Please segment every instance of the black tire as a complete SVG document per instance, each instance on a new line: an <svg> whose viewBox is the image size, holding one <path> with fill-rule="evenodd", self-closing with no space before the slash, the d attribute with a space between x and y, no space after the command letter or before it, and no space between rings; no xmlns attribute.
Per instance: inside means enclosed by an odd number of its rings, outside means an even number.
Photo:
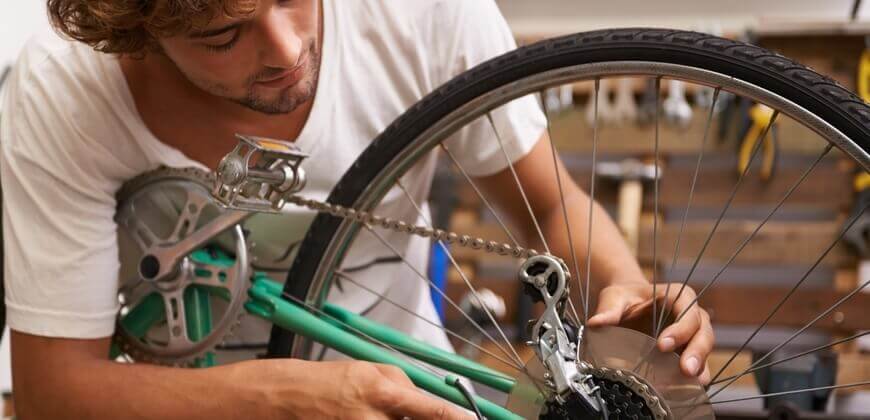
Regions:
<svg viewBox="0 0 870 420"><path fill-rule="evenodd" d="M519 79L550 70L587 63L622 61L644 61L683 65L721 73L767 89L803 107L838 129L865 152L870 148L870 108L857 96L834 81L790 59L756 46L695 32L658 29L633 28L587 32L546 40L523 47L483 63L455 78L428 95L398 118L365 150L332 191L328 199L330 203L353 207L359 196L382 169L402 150L415 146L415 141L421 133L455 109L488 92ZM302 300L308 296L310 283L341 220L321 213L311 225L289 274L284 291ZM273 326L268 350L271 357L285 357L291 354L294 333Z"/></svg>

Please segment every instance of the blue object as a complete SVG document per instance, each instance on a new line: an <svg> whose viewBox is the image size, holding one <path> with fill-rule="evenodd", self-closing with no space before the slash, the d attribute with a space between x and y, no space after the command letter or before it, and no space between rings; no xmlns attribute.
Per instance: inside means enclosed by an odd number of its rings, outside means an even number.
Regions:
<svg viewBox="0 0 870 420"><path fill-rule="evenodd" d="M433 284L439 289L446 294L448 259L445 249L447 245L441 246L439 242L433 242L432 247L429 268L429 276ZM444 309L444 299L434 288L430 287L430 293L437 314L442 323L445 321Z"/></svg>

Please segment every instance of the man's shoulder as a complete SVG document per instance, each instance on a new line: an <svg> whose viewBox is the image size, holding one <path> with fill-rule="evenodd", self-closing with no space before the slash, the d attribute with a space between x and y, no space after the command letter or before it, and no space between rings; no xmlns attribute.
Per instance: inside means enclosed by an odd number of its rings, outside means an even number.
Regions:
<svg viewBox="0 0 870 420"><path fill-rule="evenodd" d="M106 57L89 46L82 43L61 38L52 32L46 32L35 35L27 41L13 67L10 83L15 96L20 100L33 95L48 95L55 97L66 94L84 93L97 94L99 85L105 82L100 80Z"/></svg>
<svg viewBox="0 0 870 420"><path fill-rule="evenodd" d="M54 34L39 34L26 42L6 82L0 105L2 119L3 141L6 145L17 147L35 147L36 142L71 145L70 136L78 135L93 138L108 138L113 126L109 120L118 115L118 108L122 104L117 85L120 69L112 69L105 54L95 51L89 46L76 41L65 40ZM21 135L12 135L13 130Z"/></svg>
<svg viewBox="0 0 870 420"><path fill-rule="evenodd" d="M36 73L48 72L64 68L68 71L75 71L79 67L98 58L98 53L88 46L79 42L65 39L52 32L42 32L30 38L23 47L15 65L16 72L22 75L28 75L32 76Z"/></svg>

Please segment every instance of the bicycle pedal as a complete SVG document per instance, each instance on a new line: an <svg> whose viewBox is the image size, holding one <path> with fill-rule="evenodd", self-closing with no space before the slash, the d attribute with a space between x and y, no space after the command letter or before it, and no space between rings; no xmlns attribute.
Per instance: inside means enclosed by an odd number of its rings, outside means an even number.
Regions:
<svg viewBox="0 0 870 420"><path fill-rule="evenodd" d="M256 136L235 134L239 142L233 150L222 159L218 167L212 196L223 206L229 209L263 212L279 212L285 204L288 196L304 189L306 178L300 163L309 156L291 142Z"/></svg>

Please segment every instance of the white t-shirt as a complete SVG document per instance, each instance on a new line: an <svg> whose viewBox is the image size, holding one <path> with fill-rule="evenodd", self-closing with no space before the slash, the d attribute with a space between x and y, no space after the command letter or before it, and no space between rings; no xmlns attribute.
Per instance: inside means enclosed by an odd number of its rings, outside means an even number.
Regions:
<svg viewBox="0 0 870 420"><path fill-rule="evenodd" d="M115 56L96 52L86 45L51 36L36 38L27 44L7 83L0 126L0 174L2 182L7 322L14 330L42 336L77 338L107 337L113 333L118 306L117 296L119 261L115 221L116 193L124 181L161 166L180 167L203 166L155 138L141 120ZM510 32L493 0L374 0L341 2L325 0L321 74L311 114L295 144L311 155L304 163L309 182L301 195L322 200L373 138L411 105L454 76L487 59L516 48ZM437 320L426 283L404 264L385 264L358 272L356 279L431 320ZM252 231L259 262L269 262L284 254L290 244L300 241L314 216L310 211L290 207L283 215L256 215L246 224ZM335 288L329 299L434 344L448 346L442 331L348 283L341 292ZM528 152L545 129L545 120L534 98L526 97L492 114L512 161ZM474 176L495 173L508 165L488 125L479 120L450 140L452 149ZM437 158L433 153L403 177L404 185L420 204L427 198ZM429 248L428 240L381 232L419 270L425 274ZM420 224L426 223L399 189L393 187L377 212ZM343 262L347 267L394 254L365 232ZM291 261L274 261L288 268Z"/></svg>

